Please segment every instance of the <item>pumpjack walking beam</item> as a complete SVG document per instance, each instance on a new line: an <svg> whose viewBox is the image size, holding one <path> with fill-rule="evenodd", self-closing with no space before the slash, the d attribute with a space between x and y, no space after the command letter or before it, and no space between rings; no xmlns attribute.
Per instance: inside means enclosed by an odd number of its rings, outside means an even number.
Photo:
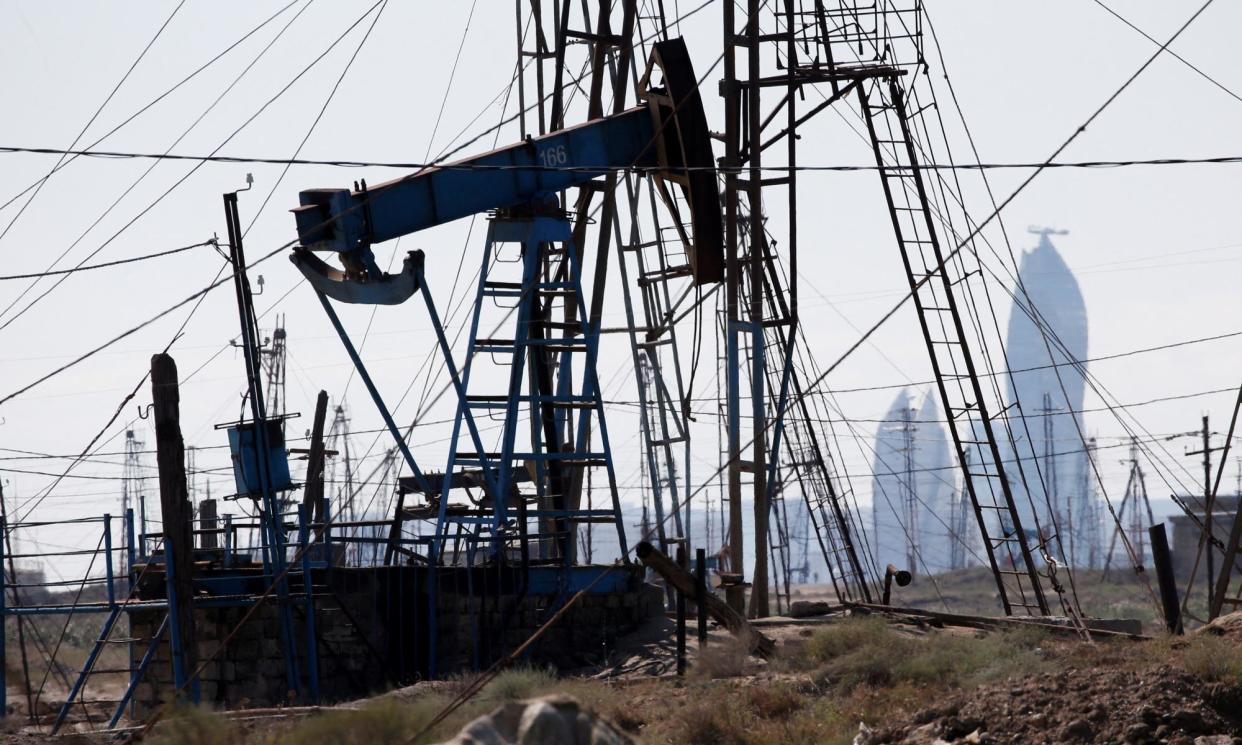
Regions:
<svg viewBox="0 0 1242 745"><path fill-rule="evenodd" d="M424 287L421 256L410 256L400 274L381 273L370 250L373 244L477 213L498 209L513 224L565 222L556 194L630 168L680 185L691 210L694 239L686 248L692 275L699 283L719 281L721 270L719 204L711 166L709 134L683 42L676 39L655 44L651 65L663 72L663 89L650 86L651 67L643 78L651 93L647 104L482 155L429 169L374 187L304 191L295 214L302 244L291 257L319 295L360 372L364 368L328 303L328 297L346 303L399 304ZM576 324L550 322L542 305L521 302L526 322L520 330L531 335L522 345L511 343L510 352L530 352L538 397L557 395L568 384L566 355L598 334L598 320L576 318ZM534 428L530 457L542 471L555 472L563 466L561 428L569 433L568 418L554 413L555 431ZM539 265L541 281L561 285L554 290L578 311L582 293L577 283L578 251L573 247L562 255L559 269L549 274ZM462 464L483 468L484 481L497 485L493 501L510 498L501 484L510 480L505 464L492 476L492 458L477 445L476 458L462 458ZM524 247L526 260L542 260L550 254L542 246L571 238L558 234ZM446 486L439 492L422 483L417 490L438 501L436 511L444 511L447 488L458 478L446 472ZM418 471L373 386L367 384L413 470ZM586 361L587 386L582 395L599 395L592 351ZM334 269L311 251L337 251L345 270ZM580 415L570 449L584 447L587 420ZM565 480L551 473L560 507L567 508ZM553 364L545 352L558 353L556 385L549 380ZM603 436L602 410L583 405L576 412L594 412ZM472 403L454 376L462 407ZM530 289L524 277L514 288L520 297ZM547 406L532 412L543 425ZM549 328L567 332L560 338L549 337ZM570 541L562 543L567 559L572 553ZM398 525L404 514L400 505L393 525ZM447 343L441 338L442 351L448 356Z"/></svg>

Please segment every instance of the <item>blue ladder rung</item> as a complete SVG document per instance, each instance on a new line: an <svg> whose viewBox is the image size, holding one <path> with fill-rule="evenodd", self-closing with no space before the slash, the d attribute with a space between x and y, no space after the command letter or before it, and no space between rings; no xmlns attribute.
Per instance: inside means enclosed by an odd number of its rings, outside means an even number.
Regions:
<svg viewBox="0 0 1242 745"><path fill-rule="evenodd" d="M584 452L570 451L561 451L563 452L518 453L514 453L513 459L538 461L542 460L546 461L587 460L598 460L602 461L608 457L607 453Z"/></svg>

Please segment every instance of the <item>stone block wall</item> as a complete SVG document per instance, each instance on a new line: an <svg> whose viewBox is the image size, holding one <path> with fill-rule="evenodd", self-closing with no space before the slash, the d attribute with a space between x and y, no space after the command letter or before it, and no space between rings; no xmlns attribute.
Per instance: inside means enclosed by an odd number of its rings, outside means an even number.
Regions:
<svg viewBox="0 0 1242 745"><path fill-rule="evenodd" d="M209 660L199 679L201 703L223 709L311 703L292 694L287 681L280 615L276 603L262 605L247 623L239 625L248 608L242 607L198 608L196 612L198 660ZM334 701L357 697L382 688L386 682L382 665L333 600L316 602L317 646L321 701ZM133 698L140 713L162 702L174 689L171 653L166 634ZM300 670L305 671L308 638L302 608L294 609L292 642ZM135 638L151 638L163 617L163 611L142 611L131 614ZM147 648L145 644L133 644L130 653L136 667ZM224 641L236 628L236 632L226 646Z"/></svg>
<svg viewBox="0 0 1242 745"><path fill-rule="evenodd" d="M423 575L406 566L332 571L331 591L315 599L321 700L325 703L359 698L392 686L396 682L409 683L428 676L430 651ZM289 695L278 605L269 599L243 624L247 607L197 607L196 612L198 660L210 660L200 678L201 702L219 709L309 704L306 693L300 699ZM521 645L569 596L458 593L441 589L437 617L436 674L442 676L484 668ZM659 589L642 583L636 577L624 592L584 595L523 657L528 664L570 669L607 663L619 637L663 610L663 596ZM161 704L175 689L167 633L133 699L139 717ZM305 681L307 638L303 609L295 593L293 615L293 646ZM144 610L130 613L134 638L150 639L165 615L163 611ZM130 655L136 668L146 649L146 644L132 644Z"/></svg>
<svg viewBox="0 0 1242 745"><path fill-rule="evenodd" d="M564 599L548 595L532 595L520 598L509 596L491 598L445 593L440 598L438 645L438 669L443 672L483 668L521 645L559 608ZM534 666L548 665L561 669L573 669L604 664L612 657L618 637L638 627L644 620L663 611L663 595L658 588L640 584L636 589L621 593L587 594L581 599L529 649L526 660Z"/></svg>

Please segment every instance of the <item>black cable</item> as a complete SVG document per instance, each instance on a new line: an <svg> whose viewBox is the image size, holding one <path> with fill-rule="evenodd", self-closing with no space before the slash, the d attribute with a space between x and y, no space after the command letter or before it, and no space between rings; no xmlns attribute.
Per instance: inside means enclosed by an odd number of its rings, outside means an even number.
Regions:
<svg viewBox="0 0 1242 745"><path fill-rule="evenodd" d="M1047 345L1049 333L1067 358L1070 357L1067 348L1056 333L1054 329L1050 327L1037 308L1028 309L1022 304L1017 302L1016 296L1006 288L1002 280L1001 287L1015 300L1015 306L1030 318L1040 330ZM1017 274L1017 263L1008 236L1003 219L997 219L1007 248L1014 271L1010 271L985 236L984 242L1000 262L1013 281L1025 292L1021 279ZM959 118L962 122L969 143L976 160L979 160L978 150L971 132L967 124L951 80L945 75L946 82ZM1102 383L1087 371L1084 366L1080 371L1085 381L1107 402L1105 394L1112 395ZM1156 470L1158 476L1172 489L1171 485L1160 469L1160 463L1154 458L1149 449L1146 453ZM937 50L940 55L942 68L944 64L943 56L933 24L928 16L928 25L934 39L937 43ZM983 174L983 182L994 207L996 206L996 199L986 174ZM1111 412L1128 432L1133 435L1133 431L1127 423L1123 421L1118 413L1110 408ZM1150 434L1137 419L1131 416L1136 426L1146 434ZM989 268L981 264L984 269L995 277L995 273ZM1106 492L1104 492L1105 500L1112 512L1111 505L1108 501ZM1092 462L1093 469L1099 482L1098 471ZM1170 455L1166 449L1164 455ZM1060 382L1060 375L1058 371L1057 376ZM1103 485L1101 481L1100 486L1103 491ZM1186 505L1180 505L1184 510Z"/></svg>
<svg viewBox="0 0 1242 745"><path fill-rule="evenodd" d="M267 18L202 65L177 82L86 147L93 148L128 124L212 65L295 4L299 0L293 0ZM79 156L74 155L56 166L45 176L31 184L4 202L0 204L0 210L4 209L28 192L39 187L41 183L52 175L66 167Z"/></svg>
<svg viewBox="0 0 1242 745"><path fill-rule="evenodd" d="M1169 48L1167 53L1181 62L1212 84L1234 99L1242 103L1242 97L1232 90ZM1151 42L1159 44L1157 40L1100 0L1092 0L1098 5L1127 26Z"/></svg>
<svg viewBox="0 0 1242 745"><path fill-rule="evenodd" d="M250 116L237 127L211 152L213 156L263 113L273 103L285 94L292 86L321 61L384 0L377 1L335 38L331 44L300 71L272 97L268 99ZM82 261L90 259L134 224L199 170L205 164L199 163L190 169L137 214L123 225ZM32 308L60 285L62 278L16 313L0 324L0 330L6 328ZM248 72L310 4L308 3L281 31L226 89L225 94ZM210 111L210 106L199 118L199 120ZM120 202L118 198L112 206Z"/></svg>
<svg viewBox="0 0 1242 745"><path fill-rule="evenodd" d="M319 124L352 66L366 43L387 6L387 0L384 0L378 11L330 90L319 111L296 148L293 157L297 158ZM290 164L286 164L279 176L268 192L258 209L243 233L243 237L252 229L289 171Z"/></svg>
<svg viewBox="0 0 1242 745"><path fill-rule="evenodd" d="M366 167L417 170L436 168L444 170L483 171L598 172L602 166L580 165L572 166L457 164L443 163L436 160L420 162L404 161L370 161L343 159L316 159L232 156L211 154L200 155L83 149L79 150L39 147L0 146L0 154L39 154L126 160L142 159L192 161L208 163L321 166L356 168ZM1242 164L1242 155L1202 157L1174 157L1138 159L1030 162L963 163L921 163L919 169L930 171L968 171L1014 169L1100 169L1139 166ZM880 168L876 165L824 164L820 165L778 166L763 166L760 170L786 173L790 171L811 172L873 172ZM722 168L715 166L685 166L678 170L724 172ZM625 170L642 173L659 171L659 167L628 166ZM900 167L886 166L887 171L900 170Z"/></svg>
<svg viewBox="0 0 1242 745"><path fill-rule="evenodd" d="M104 434L117 420L126 406L136 397L139 391L149 378L150 372L148 367L131 390L121 400L110 417L72 462L67 465L61 474L38 494L17 507L18 510L25 509L25 513L18 520L23 520L29 517L38 506L46 500L65 478L70 476L73 469L85 460ZM162 351L166 354L181 337L186 327L200 307L207 293L203 292ZM227 265L223 265L213 280L212 286L217 285ZM99 447L110 441L120 434L119 430Z"/></svg>
<svg viewBox="0 0 1242 745"><path fill-rule="evenodd" d="M310 5L309 1L298 11L232 80L226 87L173 142L164 152L169 152L189 134L250 71L268 52ZM112 202L81 234L48 265L48 271L74 249L119 205L122 200L150 175L159 162L155 161L126 188ZM196 170L197 166L181 179L79 262L73 269L80 267L101 251L147 212L166 197ZM0 325L1 331L60 286L66 278L62 276L18 313ZM28 285L0 312L0 316L6 314L32 290L39 284L37 279Z"/></svg>
<svg viewBox="0 0 1242 745"><path fill-rule="evenodd" d="M133 327L117 335L30 383L16 390L0 399L0 405L4 404L91 357L118 342L145 328L180 308L202 297L222 284L232 280L232 273L227 277L216 281ZM295 240L280 246L249 264L246 269L252 268L296 244Z"/></svg>
<svg viewBox="0 0 1242 745"><path fill-rule="evenodd" d="M0 275L0 281L36 278L67 274L80 271L85 271L134 263L177 254L197 248L209 245L216 245L216 241L210 240L202 242L154 253L90 265L82 265L75 268L34 273L13 275Z"/></svg>
<svg viewBox="0 0 1242 745"><path fill-rule="evenodd" d="M165 20L124 74L80 131L71 144L69 150L73 149L127 80L184 5L186 0L181 0ZM0 241L6 236L17 221L41 191L43 187L65 160L70 153L63 153L50 172L40 179L34 191L0 233Z"/></svg>
<svg viewBox="0 0 1242 745"><path fill-rule="evenodd" d="M951 251L944 257L943 261L921 280L916 283L903 297L866 331L821 374L809 387L813 387L820 384L897 312L931 277L964 248L989 224L1044 170L1050 167L1054 160L1137 79L1171 43L1179 37L1199 15L1216 0L1207 0L1204 4L1151 56L1080 125L1070 135L1037 170L1025 179L981 222Z"/></svg>

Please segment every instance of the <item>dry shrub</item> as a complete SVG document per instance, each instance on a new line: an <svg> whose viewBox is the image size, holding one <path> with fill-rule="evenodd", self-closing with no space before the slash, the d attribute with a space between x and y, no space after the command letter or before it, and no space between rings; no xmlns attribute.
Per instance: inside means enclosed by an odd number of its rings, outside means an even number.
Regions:
<svg viewBox="0 0 1242 745"><path fill-rule="evenodd" d="M480 699L493 703L502 703L536 697L557 687L558 681L556 673L550 669L529 667L516 667L500 672L481 692Z"/></svg>
<svg viewBox="0 0 1242 745"><path fill-rule="evenodd" d="M156 728L150 742L154 745L233 745L242 739L240 731L236 724L208 709L187 704L174 707L171 714L163 719Z"/></svg>
<svg viewBox="0 0 1242 745"><path fill-rule="evenodd" d="M713 679L739 677L745 674L749 658L749 649L745 642L736 638L731 638L720 643L710 644L700 649L697 654L692 671L695 677Z"/></svg>
<svg viewBox="0 0 1242 745"><path fill-rule="evenodd" d="M617 706L608 712L607 718L627 733L634 734L638 734L647 723L641 712L633 708L626 706Z"/></svg>
<svg viewBox="0 0 1242 745"><path fill-rule="evenodd" d="M738 715L738 711L724 700L694 703L683 709L669 741L686 745L748 745L747 727Z"/></svg>
<svg viewBox="0 0 1242 745"><path fill-rule="evenodd" d="M303 720L273 740L284 745L394 745L407 742L436 715L444 702L440 697L430 696L416 701L406 702L387 697L375 700L356 710L343 709L331 711Z"/></svg>
<svg viewBox="0 0 1242 745"><path fill-rule="evenodd" d="M861 685L880 687L904 683L961 686L986 680L1034 671L1044 663L1038 646L1046 637L1040 629L1019 629L970 637L948 633L938 633L919 638L898 635L881 619L848 619L822 630L807 641L808 658L822 662L817 677L822 681L849 690Z"/></svg>
<svg viewBox="0 0 1242 745"><path fill-rule="evenodd" d="M805 648L807 656L814 661L822 662L853 653L863 648L874 648L881 647L891 642L895 637L888 625L881 618L853 617L820 629L807 641Z"/></svg>
<svg viewBox="0 0 1242 745"><path fill-rule="evenodd" d="M1183 667L1190 673L1207 681L1242 684L1242 649L1237 642L1218 636L1207 634L1198 634L1188 638L1182 652Z"/></svg>
<svg viewBox="0 0 1242 745"><path fill-rule="evenodd" d="M749 707L760 717L764 719L785 719L804 705L805 701L803 696L796 691L793 687L786 684L771 685L750 687L747 691L747 695Z"/></svg>

